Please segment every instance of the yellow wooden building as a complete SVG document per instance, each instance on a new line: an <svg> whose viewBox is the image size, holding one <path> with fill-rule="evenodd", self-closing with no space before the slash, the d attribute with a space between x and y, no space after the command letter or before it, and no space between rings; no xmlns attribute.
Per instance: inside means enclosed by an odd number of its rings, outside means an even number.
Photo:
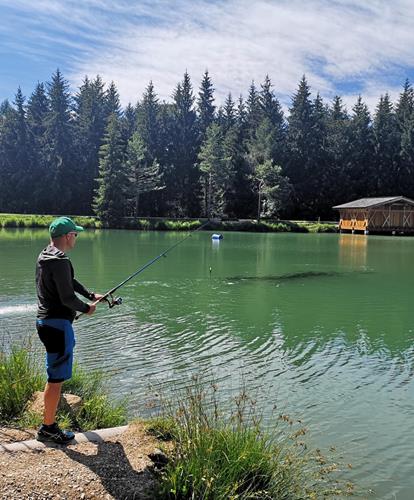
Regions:
<svg viewBox="0 0 414 500"><path fill-rule="evenodd" d="M360 199L332 207L338 210L340 214L339 229L342 232L362 232L366 234L370 232L379 233L404 234L414 234L414 200L401 196L396 197L388 197L366 198Z"/></svg>

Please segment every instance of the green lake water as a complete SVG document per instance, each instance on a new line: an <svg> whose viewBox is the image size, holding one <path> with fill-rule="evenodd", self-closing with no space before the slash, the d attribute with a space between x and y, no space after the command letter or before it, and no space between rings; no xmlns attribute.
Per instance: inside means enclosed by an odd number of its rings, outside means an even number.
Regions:
<svg viewBox="0 0 414 500"><path fill-rule="evenodd" d="M353 464L346 476L363 488L373 488L372 498L411 500L414 496L414 365L413 361L414 321L414 238L327 234L272 234L224 233L223 241L213 242L209 232L198 232L120 290L125 304L111 310L101 305L94 317L84 317L76 323L77 342L76 357L84 368L100 368L111 374L111 388L114 398L129 396L131 414L145 414L150 382L178 386L186 384L191 373L206 373L215 378L224 393L235 391L243 381L258 400L258 405L269 418L275 403L280 411L303 421L308 429L310 444L323 450L335 446L343 464ZM115 231L88 231L80 235L71 257L78 279L93 291L104 292L185 236L186 233ZM47 241L46 230L0 230L0 341L10 343L32 335L35 346L39 346L34 329L35 306L34 269L36 257Z"/></svg>

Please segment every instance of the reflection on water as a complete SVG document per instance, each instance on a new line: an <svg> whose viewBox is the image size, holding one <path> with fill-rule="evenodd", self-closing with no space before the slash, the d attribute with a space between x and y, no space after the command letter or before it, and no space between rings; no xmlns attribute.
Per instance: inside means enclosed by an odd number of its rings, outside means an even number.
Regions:
<svg viewBox="0 0 414 500"><path fill-rule="evenodd" d="M102 304L94 317L84 317L76 323L78 359L85 368L101 368L112 375L111 381L114 397L130 396L132 413L143 413L149 382L185 385L191 372L213 374L223 392L234 393L243 379L268 417L274 405L304 421L311 431L312 444L322 448L334 445L352 466L351 477L364 487L376 490L375 498L412 499L414 453L409 445L414 434L414 415L412 285L414 240L354 235L227 234L219 246L212 244L209 233L199 232L122 289L123 305L111 310ZM95 232L79 237L78 247L72 256L78 278L93 290L105 291L183 237L182 233L145 233L121 231ZM44 244L46 233L35 232L0 240L0 277L3 293L0 298L0 331L13 341L35 334L33 269L36 256Z"/></svg>
<svg viewBox="0 0 414 500"><path fill-rule="evenodd" d="M369 236L360 234L339 234L338 242L339 244L339 261L341 265L349 267L361 267L366 266L367 245Z"/></svg>

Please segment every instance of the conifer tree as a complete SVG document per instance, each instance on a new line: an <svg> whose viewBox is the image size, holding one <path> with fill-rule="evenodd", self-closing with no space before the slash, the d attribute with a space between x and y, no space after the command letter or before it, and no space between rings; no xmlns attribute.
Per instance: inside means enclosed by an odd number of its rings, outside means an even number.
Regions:
<svg viewBox="0 0 414 500"><path fill-rule="evenodd" d="M128 196L130 192L130 182L125 164L125 144L123 141L120 120L115 112L109 118L105 133L104 141L99 152L100 158L99 169L98 186L94 200L94 210L97 216L106 224L110 226L115 225L120 222L121 218L127 215L128 203Z"/></svg>
<svg viewBox="0 0 414 500"><path fill-rule="evenodd" d="M376 174L374 166L374 138L370 114L368 108L359 95L356 103L353 108L353 112L349 126L350 140L350 148L348 152L347 172L350 184L351 198L356 198L369 197L375 190L375 178Z"/></svg>
<svg viewBox="0 0 414 500"><path fill-rule="evenodd" d="M398 172L399 194L404 194L413 198L414 195L414 90L407 79L396 107L396 114L397 124L400 136L400 156L398 168Z"/></svg>
<svg viewBox="0 0 414 500"><path fill-rule="evenodd" d="M286 152L286 125L281 106L273 91L271 81L268 75L267 75L263 84L259 97L260 106L262 111L262 118L259 124L259 126L264 117L267 121L267 127L272 127L272 138L274 142L272 147L271 158L275 164L280 165L284 164Z"/></svg>
<svg viewBox="0 0 414 500"><path fill-rule="evenodd" d="M122 111L120 101L119 93L116 86L114 82L112 81L109 86L105 93L106 109L106 115L108 120L110 119L112 114L114 114L118 117L121 117Z"/></svg>
<svg viewBox="0 0 414 500"><path fill-rule="evenodd" d="M197 105L198 115L199 129L201 136L201 141L204 140L207 128L212 124L215 118L214 91L213 85L211 79L207 70L206 70L203 76L201 83L200 90L198 96Z"/></svg>
<svg viewBox="0 0 414 500"><path fill-rule="evenodd" d="M312 171L313 175L307 191L311 199L308 204L310 211L320 217L325 215L331 211L330 205L327 205L328 198L328 194L330 190L330 181L328 169L329 167L329 154L326 141L329 116L329 109L324 103L321 97L318 93L313 103L313 132L311 136L312 142Z"/></svg>
<svg viewBox="0 0 414 500"><path fill-rule="evenodd" d="M129 102L125 109L121 120L123 135L124 139L126 143L131 139L136 129L136 120L137 122L136 111L134 107Z"/></svg>
<svg viewBox="0 0 414 500"><path fill-rule="evenodd" d="M74 113L75 117L74 124L74 140L76 152L78 177L77 190L78 207L76 213L90 213L99 170L99 150L102 144L104 134L107 121L107 103L104 89L104 85L99 75L92 82L86 77L74 99Z"/></svg>
<svg viewBox="0 0 414 500"><path fill-rule="evenodd" d="M317 183L315 176L313 156L314 153L313 148L314 105L310 97L310 89L304 75L297 90L293 97L288 120L289 125L287 139L287 153L286 172L293 185L295 194L295 205L297 208L297 215L301 212L310 215L312 200L312 191Z"/></svg>
<svg viewBox="0 0 414 500"><path fill-rule="evenodd" d="M193 108L194 100L190 78L186 71L183 81L177 85L173 95L174 100L172 121L170 159L173 168L169 173L169 177L166 181L169 191L170 199L172 203L172 214L189 217L198 216L200 207L199 202L199 172L197 165L198 139L199 135L196 118L196 114Z"/></svg>
<svg viewBox="0 0 414 500"><path fill-rule="evenodd" d="M282 170L280 166L274 164L271 158L256 166L253 177L258 196L257 217L258 221L262 216L269 217L279 217L281 213L286 212L290 209L292 187L288 178L282 174Z"/></svg>
<svg viewBox="0 0 414 500"><path fill-rule="evenodd" d="M246 117L247 137L251 137L255 133L256 129L260 122L262 117L262 111L260 99L260 96L253 81L249 88L248 97L246 103Z"/></svg>
<svg viewBox="0 0 414 500"><path fill-rule="evenodd" d="M24 108L25 99L19 86L14 102L16 109L14 128L15 138L14 172L13 179L15 205L15 209L20 212L27 213L30 209L30 200L35 179L32 172L33 146L27 125L25 107Z"/></svg>
<svg viewBox="0 0 414 500"><path fill-rule="evenodd" d="M400 137L395 113L388 94L384 94L386 95L381 97L375 113L373 128L374 132L375 165L374 186L373 196L391 196L400 194L398 182L398 169L400 146Z"/></svg>
<svg viewBox="0 0 414 500"><path fill-rule="evenodd" d="M159 117L160 107L158 99L156 95L152 81L150 81L144 93L136 113L137 117L137 123L136 130L142 139L146 149L146 154L150 161L159 160L161 156L160 131L161 126Z"/></svg>
<svg viewBox="0 0 414 500"><path fill-rule="evenodd" d="M26 112L28 132L29 132L32 151L32 166L33 178L31 198L31 211L34 213L46 213L50 208L50 188L48 180L50 175L50 169L47 163L45 154L46 146L46 120L49 109L49 105L44 84L39 82L35 88L28 101Z"/></svg>
<svg viewBox="0 0 414 500"><path fill-rule="evenodd" d="M17 146L16 143L15 125L17 121L17 111L12 107L8 101L3 101L0 111L0 176L1 180L0 185L0 211L7 212L14 212L17 208L15 205L14 195L16 176L20 173L15 169L16 163L15 159Z"/></svg>
<svg viewBox="0 0 414 500"><path fill-rule="evenodd" d="M350 146L349 141L349 117L347 112L343 105L342 100L339 96L335 96L328 113L326 129L326 141L327 163L326 169L327 179L327 184L325 192L326 204L328 208L341 203L350 199L349 183L349 179L346 174L346 164L348 160L348 154ZM328 218L332 214L331 210L328 210Z"/></svg>
<svg viewBox="0 0 414 500"><path fill-rule="evenodd" d="M134 216L140 215L140 201L143 194L161 190L165 188L162 179L162 174L160 170L160 166L155 159L151 161L148 157L147 149L142 138L137 131L135 132L128 143L127 150L127 160L128 172L130 183L130 196L132 200L133 212ZM147 215L152 215L150 206Z"/></svg>
<svg viewBox="0 0 414 500"><path fill-rule="evenodd" d="M43 181L48 184L49 191L54 198L54 210L59 213L77 213L77 201L74 196L77 191L76 187L78 182L78 171L74 169L73 154L73 128L70 115L70 104L71 100L68 88L68 84L58 69L52 76L51 82L47 84L47 92L49 104L49 109L45 118L45 161L50 173Z"/></svg>
<svg viewBox="0 0 414 500"><path fill-rule="evenodd" d="M28 101L27 108L27 120L29 131L33 138L35 143L40 147L43 142L45 131L45 120L49 107L45 87L43 83L38 83L35 88Z"/></svg>
<svg viewBox="0 0 414 500"><path fill-rule="evenodd" d="M221 128L217 123L213 123L207 128L206 138L201 147L198 157L200 170L202 174L203 209L204 215L210 218L223 215L225 206L225 193L230 181L229 168L230 164L224 156L223 139L223 134Z"/></svg>
<svg viewBox="0 0 414 500"><path fill-rule="evenodd" d="M232 98L231 92L229 93L226 98L223 109L223 117L222 122L225 132L233 128L236 124L237 117L236 116L235 104Z"/></svg>
<svg viewBox="0 0 414 500"><path fill-rule="evenodd" d="M237 107L235 111L235 124L226 131L224 142L226 157L230 159L232 167L233 177L232 184L226 195L227 202L226 206L227 213L234 217L249 217L255 214L256 202L250 174L251 170L246 155L246 142L248 138L248 126L246 105L242 96L240 95L237 103Z"/></svg>

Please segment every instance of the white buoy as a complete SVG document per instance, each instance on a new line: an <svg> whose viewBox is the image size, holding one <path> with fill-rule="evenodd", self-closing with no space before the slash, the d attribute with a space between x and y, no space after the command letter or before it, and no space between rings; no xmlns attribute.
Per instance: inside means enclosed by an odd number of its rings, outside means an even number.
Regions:
<svg viewBox="0 0 414 500"><path fill-rule="evenodd" d="M216 234L212 234L212 240L219 240L223 239L223 235L221 234L220 234L214 233Z"/></svg>

